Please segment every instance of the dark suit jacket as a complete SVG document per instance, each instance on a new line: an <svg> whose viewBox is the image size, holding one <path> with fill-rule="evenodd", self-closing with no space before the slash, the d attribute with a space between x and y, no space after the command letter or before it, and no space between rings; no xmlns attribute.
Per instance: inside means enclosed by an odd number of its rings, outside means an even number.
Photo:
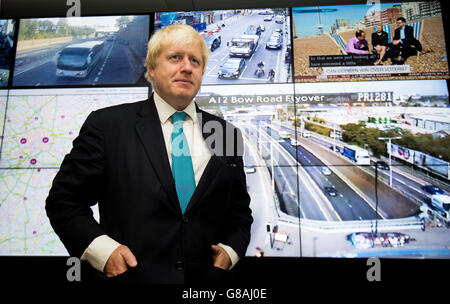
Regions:
<svg viewBox="0 0 450 304"><path fill-rule="evenodd" d="M414 36L413 27L409 26L410 25L405 25L405 39L402 40L403 44L408 45L414 44L414 43L416 40ZM394 34L394 40L399 40L400 38L400 28L396 28Z"/></svg>
<svg viewBox="0 0 450 304"><path fill-rule="evenodd" d="M183 216L180 208L165 146L161 126L154 102L152 98L144 101L101 109L91 113L83 125L70 153L65 157L46 200L46 210L52 226L71 255L79 257L96 237L106 234L120 243L128 246L137 258L138 266L119 276L129 282L162 283L183 283L198 280L214 280L227 272L213 266L210 246L220 242L232 247L240 257L244 257L250 238L250 227L253 220L249 206L250 198L247 192L242 155L242 136L238 129L218 117L197 109L202 115L203 136L214 141L213 148L233 151L229 157L216 150L208 163ZM90 207L98 202L100 214L100 225L93 219ZM233 141L228 141L224 138L232 135ZM216 126L220 126L225 130L222 134Z"/></svg>

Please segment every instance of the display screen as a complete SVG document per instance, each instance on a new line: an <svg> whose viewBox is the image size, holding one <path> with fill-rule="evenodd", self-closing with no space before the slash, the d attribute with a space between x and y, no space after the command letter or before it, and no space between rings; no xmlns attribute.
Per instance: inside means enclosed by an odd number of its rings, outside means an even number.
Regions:
<svg viewBox="0 0 450 304"><path fill-rule="evenodd" d="M16 21L12 19L0 19L0 87L7 87L10 76L10 67L12 62L13 56L14 44L16 40Z"/></svg>
<svg viewBox="0 0 450 304"><path fill-rule="evenodd" d="M429 79L448 78L449 74L441 7L439 1L388 3L331 6L293 7L293 20L294 78L296 82L327 81L347 81L409 79ZM397 18L404 18L404 22L399 22Z"/></svg>
<svg viewBox="0 0 450 304"><path fill-rule="evenodd" d="M285 8L276 9L250 9L180 12L155 13L155 29L161 28L171 24L187 24L192 26L201 34L210 50L210 57L203 78L203 84L219 84L286 83L292 81L291 65L291 18L289 9Z"/></svg>
<svg viewBox="0 0 450 304"><path fill-rule="evenodd" d="M15 63L13 85L17 87L56 86L80 86L132 84L138 84L145 85L144 66L149 29L149 16L141 16L72 17L65 18L21 19L18 40Z"/></svg>
<svg viewBox="0 0 450 304"><path fill-rule="evenodd" d="M54 178L64 157L71 149L73 140L78 134L82 124L91 111L113 105L148 99L148 87L136 87L134 88L119 88L35 89L10 90L3 136L0 165L0 255L68 255L66 250L52 229L45 211L45 201ZM98 213L96 205L93 211L98 221Z"/></svg>
<svg viewBox="0 0 450 304"><path fill-rule="evenodd" d="M448 258L450 253L446 248L450 243L450 238L439 238L434 230L422 231L424 207L435 211L434 196L426 190L431 180L425 176L433 173L446 194L448 193L449 167L450 156L447 151L448 139L439 136L442 125L448 132L450 111L447 86L444 80L412 81L347 82L337 87L332 83L299 83L294 86L288 85L207 86L203 86L196 100L200 107L224 118L241 129L244 135L245 146L244 163L254 220L251 242L247 252L248 256L360 257L367 256L419 257ZM414 146L416 155L416 173L402 161ZM391 152L384 138L394 138L392 157L392 181L390 177L388 156ZM415 162L412 158L405 161L411 164ZM441 126L433 122L443 121Z"/></svg>
<svg viewBox="0 0 450 304"><path fill-rule="evenodd" d="M0 27L5 37L0 58L7 74L11 65L12 81L5 80L0 95L0 255L68 255L66 250L53 230L45 213L45 201L53 179L87 116L96 109L147 99L151 93L145 74L145 62L150 25L157 30L172 24L188 24L200 33L210 51L202 85L195 99L199 108L221 117L241 130L244 138L244 168L254 221L251 228L251 239L246 253L248 257L376 257L450 259L450 201L450 109L448 87L449 72L441 7L438 1L327 6L176 12L156 12L149 25L151 15L22 19L16 24L11 20L0 20ZM18 38L13 40L15 25L19 29ZM15 58L1 57L15 52Z"/></svg>

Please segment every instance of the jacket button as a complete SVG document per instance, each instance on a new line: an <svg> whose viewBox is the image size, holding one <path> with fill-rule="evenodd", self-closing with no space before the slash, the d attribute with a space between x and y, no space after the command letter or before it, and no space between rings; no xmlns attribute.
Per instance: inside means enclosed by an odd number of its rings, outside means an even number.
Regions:
<svg viewBox="0 0 450 304"><path fill-rule="evenodd" d="M188 223L189 222L189 218L187 216L183 216L182 220L183 220L184 223Z"/></svg>
<svg viewBox="0 0 450 304"><path fill-rule="evenodd" d="M182 271L184 268L183 262L181 261L177 261L176 264L176 268L178 271Z"/></svg>

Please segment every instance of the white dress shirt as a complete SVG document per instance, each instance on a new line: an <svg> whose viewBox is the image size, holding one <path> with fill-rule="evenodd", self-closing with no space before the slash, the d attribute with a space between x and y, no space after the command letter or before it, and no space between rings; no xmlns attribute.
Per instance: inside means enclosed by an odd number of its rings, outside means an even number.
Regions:
<svg viewBox="0 0 450 304"><path fill-rule="evenodd" d="M196 185L197 185L211 157L211 153L207 146L202 134L201 114L196 112L195 104L193 99L183 111L187 114L186 118L183 122L183 132L185 135L190 149L194 172ZM86 260L96 269L103 272L106 262L114 250L121 244L106 235L101 235L93 240L81 257L81 260ZM172 167L171 146L171 137L173 124L170 118L177 110L166 102L154 91L153 97L160 121L170 165ZM238 262L239 258L236 252L229 246L219 243L218 246L222 247L227 253L231 260L231 265L230 269Z"/></svg>

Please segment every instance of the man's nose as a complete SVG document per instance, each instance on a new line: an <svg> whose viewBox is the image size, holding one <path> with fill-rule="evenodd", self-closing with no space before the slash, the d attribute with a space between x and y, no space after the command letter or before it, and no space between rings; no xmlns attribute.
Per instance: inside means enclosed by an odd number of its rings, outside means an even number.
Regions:
<svg viewBox="0 0 450 304"><path fill-rule="evenodd" d="M181 65L182 71L187 72L192 72L192 63L189 57L184 57L182 61L182 63Z"/></svg>

